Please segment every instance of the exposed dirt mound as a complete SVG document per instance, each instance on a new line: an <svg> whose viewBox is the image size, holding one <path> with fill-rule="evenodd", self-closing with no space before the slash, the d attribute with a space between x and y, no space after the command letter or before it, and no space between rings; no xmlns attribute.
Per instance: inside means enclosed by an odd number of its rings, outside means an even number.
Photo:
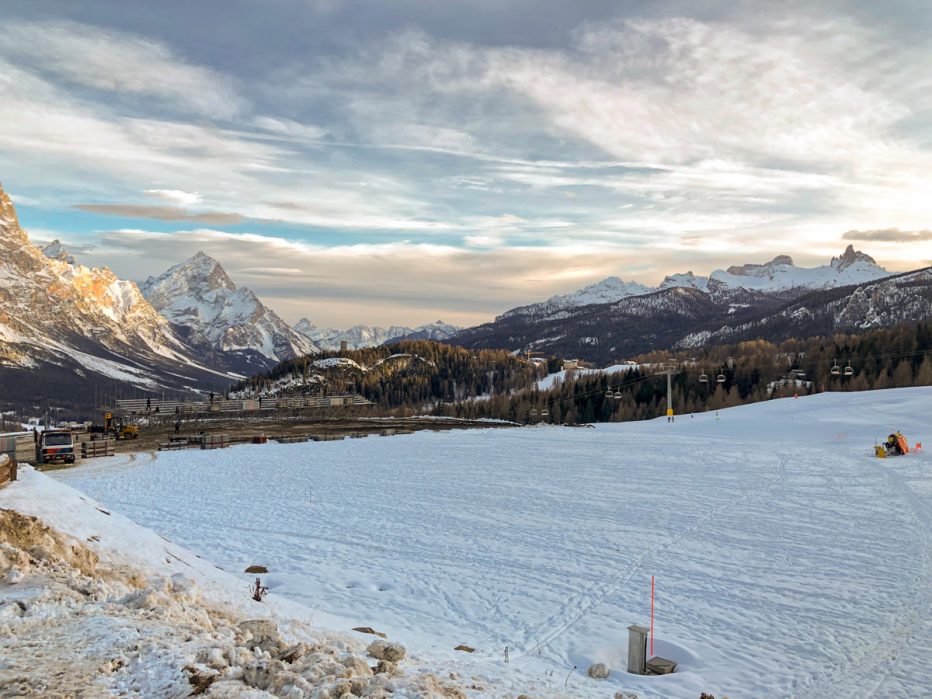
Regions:
<svg viewBox="0 0 932 699"><path fill-rule="evenodd" d="M48 527L35 517L24 515L12 510L0 510L0 543L7 543L10 547L26 552L36 560L61 561L77 569L86 576L96 576L99 561L98 555L80 543L69 539ZM13 563L4 564L0 559L0 569Z"/></svg>

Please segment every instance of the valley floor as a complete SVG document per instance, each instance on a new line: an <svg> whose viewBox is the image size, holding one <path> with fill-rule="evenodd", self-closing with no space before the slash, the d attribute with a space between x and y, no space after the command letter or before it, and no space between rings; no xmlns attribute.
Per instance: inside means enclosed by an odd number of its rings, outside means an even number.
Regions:
<svg viewBox="0 0 932 699"><path fill-rule="evenodd" d="M198 554L197 566L239 571L252 564L268 566L269 603L288 606L291 614L316 627L343 633L356 626L371 626L408 646L419 669L442 667L469 679L462 691L498 696L606 697L623 690L641 697L697 698L702 691L735 697L924 696L932 647L932 462L923 451L884 460L873 458L873 442L900 428L912 443L928 436L932 388L784 399L692 417L582 428L546 427L463 431L290 445L250 445L224 450L121 456L54 473L54 478ZM644 678L625 673L628 625L649 623L651 575L656 579L655 653L680 663L674 675ZM590 680L585 670L598 661L612 669L608 680ZM12 487L0 492L0 508L9 506ZM476 649L472 655L453 649L461 643Z"/></svg>

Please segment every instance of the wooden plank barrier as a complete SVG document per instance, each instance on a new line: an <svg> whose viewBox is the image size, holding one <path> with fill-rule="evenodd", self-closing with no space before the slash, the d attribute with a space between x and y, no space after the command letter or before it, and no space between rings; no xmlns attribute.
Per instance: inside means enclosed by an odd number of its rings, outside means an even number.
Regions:
<svg viewBox="0 0 932 699"><path fill-rule="evenodd" d="M280 437L277 439L278 443L282 444L305 443L309 441L309 436L305 435L303 436L294 436Z"/></svg>
<svg viewBox="0 0 932 699"><path fill-rule="evenodd" d="M170 441L166 442L160 442L158 445L158 451L164 451L183 450L188 448L188 444L187 441Z"/></svg>
<svg viewBox="0 0 932 699"><path fill-rule="evenodd" d="M110 456L115 455L115 445L113 440L107 439L101 440L86 441L81 443L81 458L92 458Z"/></svg>

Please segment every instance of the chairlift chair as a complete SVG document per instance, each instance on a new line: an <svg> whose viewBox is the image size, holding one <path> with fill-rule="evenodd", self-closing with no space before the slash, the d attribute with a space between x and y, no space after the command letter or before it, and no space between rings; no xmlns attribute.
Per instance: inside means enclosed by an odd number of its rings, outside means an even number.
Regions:
<svg viewBox="0 0 932 699"><path fill-rule="evenodd" d="M614 394L614 399L619 400L622 398L622 392L620 391L615 391Z"/></svg>
<svg viewBox="0 0 932 699"><path fill-rule="evenodd" d="M532 416L536 416L538 411L535 409L531 409L530 411L530 415Z"/></svg>
<svg viewBox="0 0 932 699"><path fill-rule="evenodd" d="M845 366L844 372L844 376L851 376L855 373L852 366L851 368L850 361L846 367Z"/></svg>
<svg viewBox="0 0 932 699"><path fill-rule="evenodd" d="M727 380L724 374L719 374L716 379L717 383L723 383Z"/></svg>
<svg viewBox="0 0 932 699"><path fill-rule="evenodd" d="M708 382L708 376L704 373L699 375L699 379L698 379L700 383L704 383L707 384Z"/></svg>
<svg viewBox="0 0 932 699"><path fill-rule="evenodd" d="M549 415L549 411L545 409L540 412L541 416L547 416Z"/></svg>
<svg viewBox="0 0 932 699"><path fill-rule="evenodd" d="M613 393L610 389L608 390L607 390L605 394L605 398L609 399L613 398Z"/></svg>
<svg viewBox="0 0 932 699"><path fill-rule="evenodd" d="M841 368L837 365L837 361L831 369L830 373L837 376L841 374Z"/></svg>

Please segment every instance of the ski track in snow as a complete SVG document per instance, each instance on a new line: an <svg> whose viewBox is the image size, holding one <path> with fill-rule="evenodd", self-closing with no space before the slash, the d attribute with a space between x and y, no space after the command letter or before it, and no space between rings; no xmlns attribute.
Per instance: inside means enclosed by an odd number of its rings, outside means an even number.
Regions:
<svg viewBox="0 0 932 699"><path fill-rule="evenodd" d="M604 696L622 688L649 697L690 697L702 691L745 697L920 697L928 694L925 670L932 647L932 463L923 452L881 461L871 457L872 441L899 427L915 442L932 407L932 388L787 399L691 418L600 426L595 430L544 427L435 433L292 445L251 445L218 451L161 453L155 458L91 462L53 475L233 572L258 563L270 568L266 582L274 592L346 620L346 626L370 625L408 644L423 658L456 661L461 669L560 694L566 676L571 696ZM681 663L675 675L652 679L624 674L628 624L648 624L650 575L657 577L656 653ZM602 684L582 676L592 662L604 662L617 671ZM478 649L469 657L451 651L460 642ZM512 662L502 662L506 645Z"/></svg>

